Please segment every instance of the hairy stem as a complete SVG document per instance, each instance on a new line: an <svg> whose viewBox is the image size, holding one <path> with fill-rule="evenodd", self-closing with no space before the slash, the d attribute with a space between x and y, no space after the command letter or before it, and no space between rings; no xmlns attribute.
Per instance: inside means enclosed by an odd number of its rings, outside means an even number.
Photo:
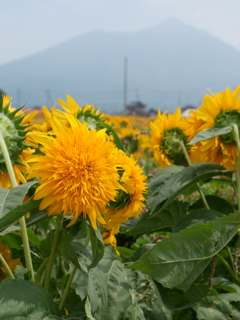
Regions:
<svg viewBox="0 0 240 320"><path fill-rule="evenodd" d="M7 273L10 278L15 279L15 278L12 272L4 258L0 252L0 261L5 269Z"/></svg>

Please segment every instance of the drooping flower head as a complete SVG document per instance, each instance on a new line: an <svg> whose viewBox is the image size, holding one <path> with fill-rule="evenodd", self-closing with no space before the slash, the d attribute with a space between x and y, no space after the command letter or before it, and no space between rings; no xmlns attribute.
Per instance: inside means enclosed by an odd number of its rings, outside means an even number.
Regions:
<svg viewBox="0 0 240 320"><path fill-rule="evenodd" d="M162 169L163 168L169 165L175 164L179 164L184 158L184 156L181 145L179 143L180 140L189 150L187 143L194 134L194 129L193 131L186 119L182 117L180 108L178 108L174 114L166 114L165 111L162 115L159 111L158 115L154 121L150 123L152 135L150 139L151 148L154 153L155 159Z"/></svg>
<svg viewBox="0 0 240 320"><path fill-rule="evenodd" d="M128 220L131 216L132 217L138 218L140 214L145 206L144 202L147 191L146 181L145 183L146 178L143 174L142 168L138 165L135 159L126 155L122 153L119 159L120 170L119 171L120 178L120 182L124 190L120 190L115 199L116 200L109 203L109 207L106 214L104 218L106 222L105 228L108 230L114 229L114 233L117 233L121 224Z"/></svg>
<svg viewBox="0 0 240 320"><path fill-rule="evenodd" d="M22 173L26 173L28 167L27 162L29 158L33 151L29 148L30 146L26 141L26 134L30 126L31 119L36 115L36 112L25 115L23 111L20 110L24 107L17 109L11 108L11 98L3 95L0 101L0 131L5 142L12 163L16 178L17 183L25 183L26 181L25 177ZM0 150L0 186L8 188L11 188L11 185L2 151Z"/></svg>
<svg viewBox="0 0 240 320"><path fill-rule="evenodd" d="M49 120L53 131L51 134L43 133L29 133L34 141L41 145L40 150L43 154L35 157L35 163L31 166L29 178L40 177L40 185L36 190L35 199L43 199L40 205L40 210L47 208L49 215L56 215L62 212L66 215L70 215L73 219L69 224L69 226L73 224L81 214L85 217L88 216L94 228L97 229L97 220L101 223L106 223L100 214L105 212L107 203L115 198L121 186L118 182L118 151L112 143L108 140L104 129L97 131L95 129L89 130L86 123L82 124L71 114L66 115L67 125L62 122L54 115Z"/></svg>
<svg viewBox="0 0 240 320"><path fill-rule="evenodd" d="M0 240L0 252L4 259L8 265L11 271L15 271L14 270L16 266L21 264L20 258L14 259L10 256L12 256L12 253L10 249L7 245L3 244L1 238ZM3 266L0 261L0 280L1 282L4 278L8 277L8 274L4 266Z"/></svg>
<svg viewBox="0 0 240 320"><path fill-rule="evenodd" d="M192 127L198 132L212 127L218 124L226 126L230 126L234 123L238 125L240 131L240 85L233 91L229 88L222 92L215 94L211 92L212 96L205 95L203 99L202 104L198 109L190 112L193 115L188 120ZM236 143L233 132L228 133L220 136L217 136L211 139L199 142L192 151L192 160L195 162L208 162L217 163L232 171L234 169L237 156L237 150Z"/></svg>
<svg viewBox="0 0 240 320"><path fill-rule="evenodd" d="M66 98L67 102L62 101L64 100L58 99L58 102L65 112L65 113L61 111L56 109L52 109L52 112L56 114L60 118L64 119L65 118L65 114L71 114L75 116L81 123L87 122L88 124L89 129L99 129L98 126L98 122L101 122L105 120L105 118L103 114L102 114L97 110L95 110L94 105L88 105L88 104L83 107L79 106L77 102L70 96L66 94Z"/></svg>

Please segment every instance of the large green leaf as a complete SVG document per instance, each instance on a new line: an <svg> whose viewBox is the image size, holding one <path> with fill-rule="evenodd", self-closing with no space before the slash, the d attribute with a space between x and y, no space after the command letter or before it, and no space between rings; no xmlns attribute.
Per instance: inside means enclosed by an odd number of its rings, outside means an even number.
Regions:
<svg viewBox="0 0 240 320"><path fill-rule="evenodd" d="M138 237L144 234L152 233L161 230L167 230L175 226L177 222L183 218L186 214L186 209L183 203L177 200L176 200L171 203L163 210L161 210L161 204L154 209L155 215L150 215L149 211L143 215L138 222L134 228L127 232L127 235L135 237Z"/></svg>
<svg viewBox="0 0 240 320"><path fill-rule="evenodd" d="M160 203L165 200L166 200L166 196L164 199L159 199L159 193L161 189L164 189L166 184L167 184L168 180L175 176L180 171L186 167L182 167L184 166L171 165L159 170L151 180L149 184L148 185L148 198L147 205L149 209L153 209L154 208Z"/></svg>
<svg viewBox="0 0 240 320"><path fill-rule="evenodd" d="M194 144L200 141L202 141L210 139L216 136L219 136L230 132L234 129L233 128L232 126L226 126L219 124L216 125L208 129L201 131L195 135L195 137L188 143L190 144Z"/></svg>
<svg viewBox="0 0 240 320"><path fill-rule="evenodd" d="M39 206L40 201L34 201L31 197L27 202L22 205L23 200L29 189L33 185L37 182L29 182L24 184L23 184L11 189L0 188L0 231L6 228L23 216L25 214L34 208Z"/></svg>
<svg viewBox="0 0 240 320"><path fill-rule="evenodd" d="M207 296L197 303L193 308L196 311L197 317L200 320L204 319L219 320L230 320L228 319L235 320L239 320L240 318L240 314L239 310L230 303L232 301L237 302L235 301L240 301L240 295L235 293L228 293L226 294L221 294L213 296Z"/></svg>
<svg viewBox="0 0 240 320"><path fill-rule="evenodd" d="M186 290L191 284L207 266L213 257L221 250L222 250L237 232L240 222L240 212L228 215L203 224L194 225L183 230L164 239L158 243L138 260L128 267L139 270L149 275L161 283L168 288L178 287Z"/></svg>
<svg viewBox="0 0 240 320"><path fill-rule="evenodd" d="M178 171L169 178L162 181L161 176L159 177L159 181L154 180L154 188L153 193L149 192L149 196L148 198L147 205L152 211L152 216L158 214L158 209L155 213L155 209L161 202L165 201L162 207L161 206L161 210L165 209L173 200L185 190L196 183L212 177L214 176L223 175L223 176L230 175L232 172L217 164L205 163L196 163L191 166L183 168L182 170Z"/></svg>
<svg viewBox="0 0 240 320"><path fill-rule="evenodd" d="M223 215L222 213L214 210L208 210L204 209L206 210L199 210L190 212L189 214L183 217L184 218L180 220L173 229L173 233L176 233L192 225L201 223L205 223L208 221L212 221L216 219L218 217L222 217Z"/></svg>
<svg viewBox="0 0 240 320"><path fill-rule="evenodd" d="M4 320L8 319L15 320L30 320L57 319L61 318L61 313L48 292L37 284L30 281L7 279L0 283L0 320Z"/></svg>

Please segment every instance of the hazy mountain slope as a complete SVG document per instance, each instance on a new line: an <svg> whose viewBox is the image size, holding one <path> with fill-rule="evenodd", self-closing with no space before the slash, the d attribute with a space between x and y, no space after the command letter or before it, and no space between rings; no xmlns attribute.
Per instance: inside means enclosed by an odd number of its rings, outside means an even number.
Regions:
<svg viewBox="0 0 240 320"><path fill-rule="evenodd" d="M80 104L91 103L98 105L105 111L112 112L121 110L123 103L123 65L124 57L128 57L128 101L135 100L137 90L140 99L150 107L174 110L178 103L200 103L203 94L207 93L205 88L210 88L215 91L221 91L227 86L234 87L239 84L240 52L205 32L184 24L175 20L169 20L156 27L141 31L129 33L110 33L99 31L89 33L70 40L40 53L0 66L0 87L14 97L21 89L21 103L27 101L29 107L38 104L46 104L46 90L49 90L53 102L58 98L64 99L66 93L72 95Z"/></svg>

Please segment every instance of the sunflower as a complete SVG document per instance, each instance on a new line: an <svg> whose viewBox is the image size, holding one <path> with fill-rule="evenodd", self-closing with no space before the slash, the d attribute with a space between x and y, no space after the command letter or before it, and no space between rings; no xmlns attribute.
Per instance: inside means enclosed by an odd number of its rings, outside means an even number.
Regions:
<svg viewBox="0 0 240 320"><path fill-rule="evenodd" d="M49 215L56 215L62 212L66 215L70 215L73 219L68 226L72 225L82 213L84 218L88 216L94 228L97 229L97 220L101 223L105 223L100 213L105 213L107 203L115 198L118 192L117 190L122 188L118 181L118 151L111 142L109 142L104 129L97 131L95 129L89 130L86 123L82 124L74 116L69 114L66 118L68 122L67 126L54 115L49 119L54 135L45 133L29 133L33 141L41 145L40 150L44 155L35 156L35 163L31 166L28 178L40 177L40 185L36 190L35 199L43 199L40 205L40 210L47 208Z"/></svg>
<svg viewBox="0 0 240 320"><path fill-rule="evenodd" d="M12 253L8 246L3 244L1 238L0 241L0 252L4 259L8 265L11 271L15 271L14 270L16 266L21 264L20 258L14 259L11 258ZM0 261L0 280L1 282L4 278L8 277L7 271L5 269L3 265L2 266Z"/></svg>
<svg viewBox="0 0 240 320"><path fill-rule="evenodd" d="M60 99L58 99L58 102L65 112L56 109L52 109L52 112L60 118L60 119L65 120L65 114L71 114L75 116L80 122L87 122L88 124L89 129L99 129L98 126L98 122L102 122L105 121L105 116L98 111L100 110L95 110L94 105L90 105L88 104L83 107L79 106L75 100L71 97L71 96L67 95L66 96L67 103Z"/></svg>
<svg viewBox="0 0 240 320"><path fill-rule="evenodd" d="M27 170L29 158L34 151L29 148L30 146L26 140L26 133L28 132L31 125L32 118L36 115L37 112L30 113L26 116L22 110L21 112L22 107L18 109L11 108L11 98L3 95L0 104L0 131L7 147L9 155L11 159L17 182L18 183L25 183L26 181L25 174ZM0 186L6 188L10 188L12 187L5 163L5 162L1 149L0 151Z"/></svg>
<svg viewBox="0 0 240 320"><path fill-rule="evenodd" d="M143 174L142 168L138 165L135 159L124 154L121 154L119 161L120 168L119 172L120 178L120 183L124 189L119 191L118 195L115 197L115 201L111 201L109 204L109 207L106 214L104 218L106 222L105 228L109 230L113 229L115 234L119 231L120 225L126 221L131 217L138 218L144 207L145 195L147 192L146 181L145 183L146 178Z"/></svg>
<svg viewBox="0 0 240 320"><path fill-rule="evenodd" d="M166 111L161 115L160 110L157 117L154 121L150 123L150 126L152 134L150 139L151 151L153 151L156 160L162 169L163 168L169 165L178 164L182 161L184 162L184 155L181 146L179 142L180 141L189 149L187 143L191 138L194 134L194 132L185 118L182 118L181 111L179 107L174 114L166 114Z"/></svg>
<svg viewBox="0 0 240 320"><path fill-rule="evenodd" d="M212 127L218 124L226 126L230 126L236 122L240 131L240 98L239 94L240 90L240 85L233 91L229 88L222 92L215 94L211 92L212 96L206 94L203 99L202 104L197 110L191 112L192 116L187 119L193 128L198 132ZM233 132L232 132L215 137L208 140L202 141L196 144L192 151L192 162L207 162L216 163L221 165L228 169L233 170L235 167L236 160L238 155L235 138Z"/></svg>

